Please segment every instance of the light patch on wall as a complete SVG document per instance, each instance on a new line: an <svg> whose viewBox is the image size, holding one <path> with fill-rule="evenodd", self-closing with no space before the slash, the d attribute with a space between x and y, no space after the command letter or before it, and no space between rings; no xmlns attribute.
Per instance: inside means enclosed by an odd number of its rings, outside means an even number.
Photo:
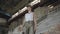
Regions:
<svg viewBox="0 0 60 34"><path fill-rule="evenodd" d="M47 7L52 8L55 6L50 5Z"/></svg>
<svg viewBox="0 0 60 34"><path fill-rule="evenodd" d="M7 22L6 19L2 18L0 18L0 23L6 23Z"/></svg>

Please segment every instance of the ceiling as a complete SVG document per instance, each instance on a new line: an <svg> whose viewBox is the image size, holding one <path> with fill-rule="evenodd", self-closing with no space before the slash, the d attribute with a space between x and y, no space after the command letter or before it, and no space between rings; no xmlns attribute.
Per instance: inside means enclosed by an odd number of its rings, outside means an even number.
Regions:
<svg viewBox="0 0 60 34"><path fill-rule="evenodd" d="M5 12L10 14L11 15L15 14L19 9L21 9L29 3L33 1L34 0L0 0L0 8L5 11ZM45 5L46 7L49 3L50 4L55 3L56 6L57 3L54 2L60 1L60 0L48 0L44 1L46 0L41 0L41 4L39 5L44 6ZM53 4L53 5L54 5L54 4Z"/></svg>
<svg viewBox="0 0 60 34"><path fill-rule="evenodd" d="M15 13L20 9L27 5L29 2L30 2L34 0L0 0L0 8L8 13L12 15Z"/></svg>

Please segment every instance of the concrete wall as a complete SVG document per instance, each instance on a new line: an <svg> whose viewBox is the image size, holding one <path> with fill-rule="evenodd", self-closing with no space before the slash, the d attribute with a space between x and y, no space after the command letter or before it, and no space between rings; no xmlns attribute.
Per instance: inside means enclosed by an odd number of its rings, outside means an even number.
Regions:
<svg viewBox="0 0 60 34"><path fill-rule="evenodd" d="M7 21L6 19L2 18L0 18L0 25L5 25Z"/></svg>
<svg viewBox="0 0 60 34"><path fill-rule="evenodd" d="M9 27L9 31L8 31L8 34L13 34L13 32L15 32L15 30L17 30L19 25L21 25L23 23L23 17L22 18L17 19L11 23ZM17 32L17 31L16 31Z"/></svg>
<svg viewBox="0 0 60 34"><path fill-rule="evenodd" d="M45 19L40 22L38 23L40 23L37 28L36 34L44 33L45 32L51 30L51 28L55 28L55 24L56 26L59 22L60 24L60 8L57 9L52 12L54 13L49 14L46 19ZM58 12L53 12L56 11ZM53 34L53 33L52 32L52 34Z"/></svg>
<svg viewBox="0 0 60 34"><path fill-rule="evenodd" d="M4 18L0 18L0 34L7 34L7 28L5 26L7 22L8 21Z"/></svg>

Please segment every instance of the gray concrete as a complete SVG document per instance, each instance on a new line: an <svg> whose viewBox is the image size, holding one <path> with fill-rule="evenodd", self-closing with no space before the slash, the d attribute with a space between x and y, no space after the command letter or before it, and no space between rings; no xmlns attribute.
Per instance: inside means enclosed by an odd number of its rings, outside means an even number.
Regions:
<svg viewBox="0 0 60 34"><path fill-rule="evenodd" d="M48 31L51 27L54 27L54 25L60 22L60 11L57 11L59 12L49 14L47 17L47 18L40 22L40 24L38 25L36 34L40 34L40 33Z"/></svg>

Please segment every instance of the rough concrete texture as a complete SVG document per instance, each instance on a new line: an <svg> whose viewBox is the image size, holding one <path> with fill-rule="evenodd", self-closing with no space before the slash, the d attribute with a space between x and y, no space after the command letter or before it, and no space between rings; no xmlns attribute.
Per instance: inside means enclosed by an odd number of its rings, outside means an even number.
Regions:
<svg viewBox="0 0 60 34"><path fill-rule="evenodd" d="M39 23L42 23L38 25L37 29L36 34L39 34L47 31L52 28L54 28L55 25L59 23L60 23L60 11L55 12L57 13L52 13L47 16L48 17Z"/></svg>

